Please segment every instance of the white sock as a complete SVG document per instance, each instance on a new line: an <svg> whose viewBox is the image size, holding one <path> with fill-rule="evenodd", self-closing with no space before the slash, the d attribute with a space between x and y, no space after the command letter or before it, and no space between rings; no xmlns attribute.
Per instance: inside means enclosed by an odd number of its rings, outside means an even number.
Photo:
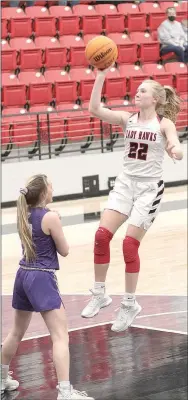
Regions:
<svg viewBox="0 0 188 400"><path fill-rule="evenodd" d="M122 299L132 306L135 304L135 300L136 298L135 293L130 293L126 292L124 296L124 299Z"/></svg>
<svg viewBox="0 0 188 400"><path fill-rule="evenodd" d="M64 399L64 395L66 399L72 398L71 397L71 388L70 381L63 381L59 382L59 388L61 393Z"/></svg>
<svg viewBox="0 0 188 400"><path fill-rule="evenodd" d="M105 282L95 282L94 287L94 289L98 291L99 292L104 293L105 289Z"/></svg>
<svg viewBox="0 0 188 400"><path fill-rule="evenodd" d="M7 379L9 370L9 365L3 365L2 363L1 368L1 375L2 379Z"/></svg>

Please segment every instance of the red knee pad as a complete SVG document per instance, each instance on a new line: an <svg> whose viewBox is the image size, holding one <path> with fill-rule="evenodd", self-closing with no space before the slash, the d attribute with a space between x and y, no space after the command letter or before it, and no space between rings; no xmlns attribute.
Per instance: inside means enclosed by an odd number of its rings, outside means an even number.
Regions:
<svg viewBox="0 0 188 400"><path fill-rule="evenodd" d="M138 252L138 249L140 245L140 242L132 237L126 236L123 242L123 250L124 260L126 265L126 269L124 270L128 273L138 273L140 269L140 260Z"/></svg>
<svg viewBox="0 0 188 400"><path fill-rule="evenodd" d="M113 234L105 228L101 227L100 226L95 235L94 254L94 260L95 264L106 264L110 262L110 242L113 236Z"/></svg>

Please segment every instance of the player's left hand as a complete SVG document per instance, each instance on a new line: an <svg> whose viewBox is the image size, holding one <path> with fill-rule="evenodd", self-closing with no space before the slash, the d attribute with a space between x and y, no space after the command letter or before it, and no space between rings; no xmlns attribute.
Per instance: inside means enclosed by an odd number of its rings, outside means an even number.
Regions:
<svg viewBox="0 0 188 400"><path fill-rule="evenodd" d="M175 160L181 160L183 157L183 153L180 147L180 146L177 145L167 144L166 148L167 154L168 152L169 157L173 158Z"/></svg>

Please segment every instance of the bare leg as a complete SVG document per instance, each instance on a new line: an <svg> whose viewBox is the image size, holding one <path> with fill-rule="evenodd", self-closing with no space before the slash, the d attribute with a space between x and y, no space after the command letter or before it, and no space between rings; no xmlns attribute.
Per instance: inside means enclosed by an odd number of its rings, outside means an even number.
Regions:
<svg viewBox="0 0 188 400"><path fill-rule="evenodd" d="M2 354L1 363L2 361L1 370L1 394L4 390L11 391L15 390L19 387L19 382L9 378L9 366L13 357L16 353L18 347L29 325L32 316L32 312L25 311L19 310L15 310L15 313L13 326L10 332L6 338L2 346Z"/></svg>
<svg viewBox="0 0 188 400"><path fill-rule="evenodd" d="M106 294L105 289L105 283L107 272L109 267L109 263L95 263L94 266L95 275L95 279L94 290L92 290L93 295L91 300L81 313L82 317L89 318L93 317L99 312L101 308L108 306L113 300ZM95 239L97 243L97 250L99 257L94 259L97 259L98 262L103 260L108 261L109 257L109 242L114 234L117 230L126 220L127 216L115 211L106 209L103 213L100 223L100 227L108 231L101 231L99 232L104 238L98 240L96 233ZM108 253L107 257L103 258L103 242L105 247L107 247L107 251ZM106 249L105 252L106 255Z"/></svg>
<svg viewBox="0 0 188 400"><path fill-rule="evenodd" d="M127 220L127 216L120 213L116 211L106 209L103 213L101 218L100 225L98 226L108 229L112 234L116 234L115 233L120 226ZM109 263L107 264L94 264L95 278L95 282L105 282L107 273L109 267Z"/></svg>
<svg viewBox="0 0 188 400"><path fill-rule="evenodd" d="M66 316L65 311L63 306L60 307L62 308L49 311L42 312L41 314L45 322L50 334L52 340L53 346L53 360L57 375L58 380L59 382L64 381L69 381L69 368L70 364L69 347L69 340L68 333Z"/></svg>
<svg viewBox="0 0 188 400"><path fill-rule="evenodd" d="M3 343L2 350L2 364L5 365L9 365L13 357L16 353L18 346L20 343L30 323L32 315L32 312L25 311L19 310L15 310L15 314L13 327Z"/></svg>

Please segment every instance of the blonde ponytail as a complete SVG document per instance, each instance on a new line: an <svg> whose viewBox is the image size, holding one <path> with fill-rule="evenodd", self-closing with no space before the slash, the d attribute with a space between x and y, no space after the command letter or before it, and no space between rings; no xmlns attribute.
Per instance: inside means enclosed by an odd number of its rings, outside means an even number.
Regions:
<svg viewBox="0 0 188 400"><path fill-rule="evenodd" d="M164 109L163 116L169 119L175 123L176 123L177 117L178 114L181 108L180 106L181 102L180 98L178 96L173 88L169 86L164 86L164 88L166 95L166 102L164 105Z"/></svg>
<svg viewBox="0 0 188 400"><path fill-rule="evenodd" d="M39 174L31 177L28 181L26 187L20 190L20 195L17 201L17 225L18 231L23 248L24 254L26 261L35 261L36 257L35 249L32 237L32 230L29 223L28 218L29 208L36 207L40 205L42 201L45 197L47 193L48 183L47 176L43 174Z"/></svg>
<svg viewBox="0 0 188 400"><path fill-rule="evenodd" d="M177 95L175 90L170 86L163 86L158 82L154 80L150 79L151 80L145 80L144 82L151 85L153 90L153 96L157 99L156 108L156 112L164 117L169 119L175 123L176 123L177 115L179 113L181 106L180 108L181 101L179 96Z"/></svg>
<svg viewBox="0 0 188 400"><path fill-rule="evenodd" d="M27 262L30 261L34 261L36 257L32 239L32 233L31 229L29 225L28 216L28 208L25 195L21 193L17 201L17 227L21 242L23 246L24 257L25 257Z"/></svg>

